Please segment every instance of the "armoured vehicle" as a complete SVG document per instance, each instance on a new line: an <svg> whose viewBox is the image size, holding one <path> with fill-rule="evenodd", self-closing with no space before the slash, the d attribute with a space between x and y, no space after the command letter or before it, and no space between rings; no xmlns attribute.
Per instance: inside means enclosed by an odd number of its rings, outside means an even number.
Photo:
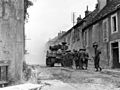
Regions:
<svg viewBox="0 0 120 90"><path fill-rule="evenodd" d="M63 55L68 48L68 45L67 47L66 42L62 42L62 44L55 45L53 46L49 46L49 51L47 51L46 58L46 66L54 67L55 62L56 63L61 64L62 67L63 65Z"/></svg>

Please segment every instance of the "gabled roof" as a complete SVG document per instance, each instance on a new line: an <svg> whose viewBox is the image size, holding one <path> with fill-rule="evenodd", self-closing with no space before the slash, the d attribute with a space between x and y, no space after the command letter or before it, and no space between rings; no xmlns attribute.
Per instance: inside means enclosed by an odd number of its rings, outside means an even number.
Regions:
<svg viewBox="0 0 120 90"><path fill-rule="evenodd" d="M90 26L94 24L103 19L109 15L113 13L119 9L120 9L120 0L113 0L109 2L108 2L106 6L93 18L92 17L92 21L88 21L91 22L87 24L83 29L85 29Z"/></svg>
<svg viewBox="0 0 120 90"><path fill-rule="evenodd" d="M85 20L83 19L72 28L74 29L80 26L80 24L81 26L84 21L85 23Z"/></svg>
<svg viewBox="0 0 120 90"><path fill-rule="evenodd" d="M98 14L98 9L95 9L94 11L89 14L89 15L84 18L85 22L85 26L83 28L88 26L92 21L94 17Z"/></svg>
<svg viewBox="0 0 120 90"><path fill-rule="evenodd" d="M60 36L59 40L60 39L69 34L69 32L70 34L72 30L80 26L84 21L84 19L82 20L74 26L61 36Z"/></svg>
<svg viewBox="0 0 120 90"><path fill-rule="evenodd" d="M72 28L70 29L65 33L61 36L58 38L60 39L67 35L68 34L72 31Z"/></svg>

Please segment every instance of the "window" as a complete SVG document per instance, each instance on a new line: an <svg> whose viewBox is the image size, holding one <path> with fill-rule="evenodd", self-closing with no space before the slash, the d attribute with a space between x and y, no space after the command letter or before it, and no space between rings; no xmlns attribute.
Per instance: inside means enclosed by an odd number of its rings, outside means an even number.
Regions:
<svg viewBox="0 0 120 90"><path fill-rule="evenodd" d="M89 36L88 32L89 34L89 30L87 30L86 35L86 47L88 47L89 41L88 34Z"/></svg>
<svg viewBox="0 0 120 90"><path fill-rule="evenodd" d="M118 32L118 24L117 13L111 16L111 30L112 34Z"/></svg>
<svg viewBox="0 0 120 90"><path fill-rule="evenodd" d="M84 34L84 46L87 47L88 47L88 31L85 31Z"/></svg>
<svg viewBox="0 0 120 90"><path fill-rule="evenodd" d="M84 32L83 35L83 45L85 48L86 44L86 32Z"/></svg>
<svg viewBox="0 0 120 90"><path fill-rule="evenodd" d="M90 46L91 48L92 44L92 29L90 28L88 32L88 46Z"/></svg>
<svg viewBox="0 0 120 90"><path fill-rule="evenodd" d="M103 21L103 42L108 42L108 19L107 19Z"/></svg>
<svg viewBox="0 0 120 90"><path fill-rule="evenodd" d="M8 79L8 66L0 66L0 81L7 81Z"/></svg>

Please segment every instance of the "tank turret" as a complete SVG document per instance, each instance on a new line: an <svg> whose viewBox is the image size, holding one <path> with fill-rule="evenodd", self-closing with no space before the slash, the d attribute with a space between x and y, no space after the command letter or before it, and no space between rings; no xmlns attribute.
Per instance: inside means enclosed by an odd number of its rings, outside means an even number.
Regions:
<svg viewBox="0 0 120 90"><path fill-rule="evenodd" d="M67 43L66 42L62 42L61 49L61 50L66 51L68 48L67 44L66 46Z"/></svg>

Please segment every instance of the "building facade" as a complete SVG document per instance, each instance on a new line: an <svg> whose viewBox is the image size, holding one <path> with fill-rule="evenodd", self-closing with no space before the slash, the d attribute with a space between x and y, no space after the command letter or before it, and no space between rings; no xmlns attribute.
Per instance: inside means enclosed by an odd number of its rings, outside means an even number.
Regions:
<svg viewBox="0 0 120 90"><path fill-rule="evenodd" d="M101 56L101 60L103 67L118 68L120 67L119 56L120 58L119 51L120 53L119 48L119 34L120 36L119 30L120 16L119 18L120 9L119 4L120 6L120 1L118 0L100 0L98 4L99 8L98 6L98 14L95 16L93 18L91 22L87 24L86 25L83 29L83 33L87 32L87 35L85 36L85 33L83 38L84 40L84 37L88 38L86 39L86 43L87 43L85 46L92 55L94 55L94 52L90 52L93 51L90 49L94 47L90 46L93 44L91 43L97 42L102 53ZM103 4L104 6L101 5L102 1L106 2L107 3Z"/></svg>
<svg viewBox="0 0 120 90"><path fill-rule="evenodd" d="M24 57L25 44L24 25L24 0L0 0L0 82L3 83L5 83L2 81L17 81L21 80L22 74L22 69Z"/></svg>
<svg viewBox="0 0 120 90"><path fill-rule="evenodd" d="M94 52L93 43L96 42L98 43L99 48L101 51L102 52L101 57L101 63L102 67L107 68L120 68L120 0L98 0L98 4L96 6L95 10L91 12L91 11L88 10L88 6L87 9L85 12L85 17L82 19L77 19L79 20L78 23L69 30L62 36L61 36L60 40L58 39L55 40L58 41L66 41L69 45L70 48L68 48L72 50L74 49L78 50L81 48L86 48L90 56L91 59L93 55L94 57Z"/></svg>

